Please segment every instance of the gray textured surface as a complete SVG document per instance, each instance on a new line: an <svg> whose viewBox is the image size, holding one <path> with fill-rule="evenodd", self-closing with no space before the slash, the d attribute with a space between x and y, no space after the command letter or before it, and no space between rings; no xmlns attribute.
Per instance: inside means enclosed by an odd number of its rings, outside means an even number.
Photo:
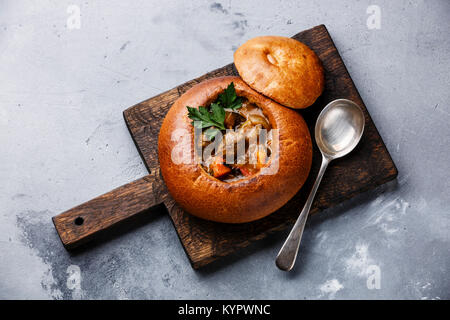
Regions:
<svg viewBox="0 0 450 320"><path fill-rule="evenodd" d="M298 299L323 298L371 298L450 299L450 124L450 5L449 1L294 1L224 1L220 4L207 1L133 1L128 4L118 1L10 1L0 3L0 298L279 298ZM296 269L289 275L275 269L274 258L287 233L274 236L200 271L192 270L168 217L162 213L136 228L75 255L68 254L62 247L50 219L54 215L123 184L143 176L146 171L122 119L122 110L185 81L230 62L235 48L253 36L271 34L288 36L321 23L326 24L400 172L398 181L312 218L308 224ZM81 29L69 30L66 26L68 4L74 3L81 7ZM368 30L366 9L371 3L381 7L381 30ZM381 288L369 290L366 283L374 264L381 270ZM80 283L70 273L77 265L81 273Z"/></svg>

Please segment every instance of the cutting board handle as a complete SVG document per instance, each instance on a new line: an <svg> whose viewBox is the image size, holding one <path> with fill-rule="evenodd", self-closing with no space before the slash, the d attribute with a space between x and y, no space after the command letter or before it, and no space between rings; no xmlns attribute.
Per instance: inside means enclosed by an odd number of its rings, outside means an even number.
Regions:
<svg viewBox="0 0 450 320"><path fill-rule="evenodd" d="M147 176L122 186L71 209L52 218L54 224L61 240L66 249L72 249L94 238L98 233L111 227L156 205L161 204L164 200L166 195L164 183L159 175L147 175Z"/></svg>

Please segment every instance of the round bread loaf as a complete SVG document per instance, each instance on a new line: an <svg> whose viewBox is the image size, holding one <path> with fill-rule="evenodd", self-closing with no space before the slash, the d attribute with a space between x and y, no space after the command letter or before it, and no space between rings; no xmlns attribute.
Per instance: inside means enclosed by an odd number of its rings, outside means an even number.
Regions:
<svg viewBox="0 0 450 320"><path fill-rule="evenodd" d="M321 94L324 88L324 77L322 64L316 54L306 45L296 40L289 38L277 36L261 36L249 40L239 47L234 54L234 63L242 79L251 87L259 92L284 105L292 108L299 109L305 108L313 104Z"/></svg>
<svg viewBox="0 0 450 320"><path fill-rule="evenodd" d="M183 94L173 105L166 116L160 130L158 145L158 152L161 172L171 196L186 211L198 217L209 220L227 223L243 223L263 218L281 207L297 193L307 178L311 167L312 157L312 144L310 134L305 122L301 115L295 111L281 106L275 102L265 97L252 89L238 77L222 77L201 82ZM271 125L272 129L279 129L279 135L278 162L272 155L264 168L254 175L233 182L225 182L215 178L206 172L199 163L194 162L194 150L193 127L189 118L186 106L194 107L205 106L216 100L219 94L223 92L232 81L237 95L246 99L261 108ZM173 161L174 149L182 150L186 147L190 150L190 161Z"/></svg>

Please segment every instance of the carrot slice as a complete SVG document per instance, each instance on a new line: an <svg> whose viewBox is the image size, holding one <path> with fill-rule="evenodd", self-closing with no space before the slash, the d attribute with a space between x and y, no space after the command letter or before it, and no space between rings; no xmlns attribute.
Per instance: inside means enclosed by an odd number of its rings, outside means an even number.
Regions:
<svg viewBox="0 0 450 320"><path fill-rule="evenodd" d="M253 174L253 170L250 169L250 168L243 166L241 167L239 167L240 172L245 176L251 176Z"/></svg>
<svg viewBox="0 0 450 320"><path fill-rule="evenodd" d="M231 172L231 169L225 165L223 163L223 158L221 157L217 157L214 162L210 164L210 169L212 169L214 177L219 178L224 176Z"/></svg>

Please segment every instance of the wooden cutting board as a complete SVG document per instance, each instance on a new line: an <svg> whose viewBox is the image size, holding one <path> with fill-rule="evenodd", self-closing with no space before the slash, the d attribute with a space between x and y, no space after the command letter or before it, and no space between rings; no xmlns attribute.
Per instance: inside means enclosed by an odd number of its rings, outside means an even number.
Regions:
<svg viewBox="0 0 450 320"><path fill-rule="evenodd" d="M136 181L112 191L53 218L56 227L63 243L69 249L92 238L95 234L155 205L163 202L168 211L177 233L193 267L198 268L263 238L274 232L282 230L292 225L298 216L304 203L319 169L321 160L320 153L314 143L313 164L310 175L305 185L296 196L278 211L263 219L254 222L236 225L223 224L202 220L183 212L171 198L167 191L160 175L157 153L157 142L159 130L166 113L177 98L194 85L206 79L222 76L238 74L233 64L229 64L136 105L124 111L124 118L134 141L149 171L149 175ZM322 62L325 70L326 86L324 92L314 105L307 109L299 111L304 117L313 136L316 118L325 105L335 99L342 98L353 100L363 109L366 121L364 134L358 146L350 155L332 162L327 170L312 206L311 214L326 209L395 178L397 174L397 170L324 24L296 34L293 38L305 43L314 50Z"/></svg>

